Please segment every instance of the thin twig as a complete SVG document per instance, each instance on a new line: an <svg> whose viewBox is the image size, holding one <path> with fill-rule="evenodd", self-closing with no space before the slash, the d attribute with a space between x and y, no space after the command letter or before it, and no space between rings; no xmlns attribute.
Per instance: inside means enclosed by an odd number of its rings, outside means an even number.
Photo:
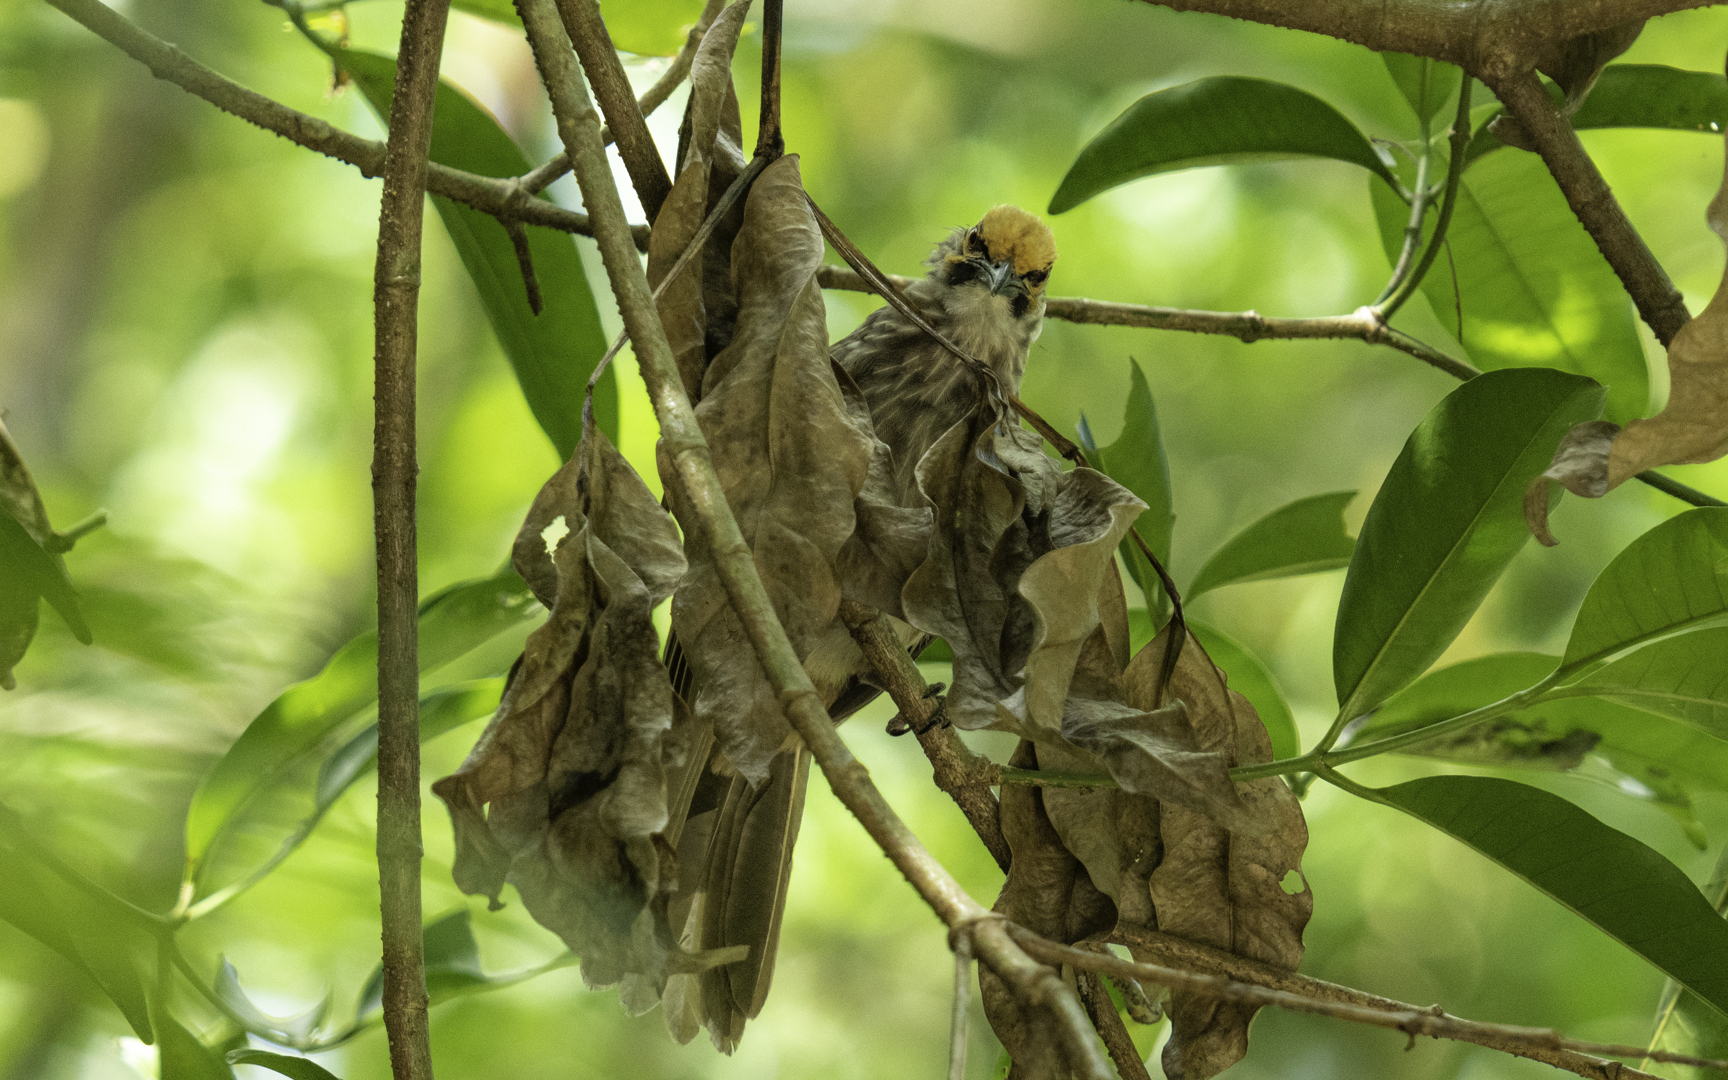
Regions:
<svg viewBox="0 0 1728 1080"><path fill-rule="evenodd" d="M1473 77L1469 72L1462 72L1457 111L1450 135L1451 146L1444 195L1433 233L1419 261L1411 272L1400 282L1390 296L1375 303L1374 308L1380 320L1385 323L1415 294L1435 260L1445 239L1455 207L1466 161L1466 153L1472 134L1470 127L1470 106ZM1419 208L1412 214L1419 237L1425 209Z"/></svg>
<svg viewBox="0 0 1728 1080"><path fill-rule="evenodd" d="M703 11L687 36L684 44L667 69L652 86L637 99L637 108L645 119L666 102L690 72L697 49L716 16L725 5L725 0L708 0ZM517 179L525 190L536 194L570 171L568 155L561 149L554 157ZM603 144L611 144L611 131L603 126L601 134Z"/></svg>
<svg viewBox="0 0 1728 1080"><path fill-rule="evenodd" d="M398 53L380 213L375 276L375 422L373 472L378 595L378 805L377 848L381 888L383 1005L393 1076L398 1080L431 1080L428 998L423 964L417 638L416 437L416 328L428 154L432 132L433 108L449 0L408 0Z"/></svg>
<svg viewBox="0 0 1728 1080"><path fill-rule="evenodd" d="M1409 1035L1471 1042L1514 1053L1524 1050L1559 1051L1615 1057L1644 1056L1645 1048L1574 1041L1553 1030L1469 1021L1447 1014L1438 1006L1423 1008L1390 1002L1395 1008L1378 1007L1273 988L1256 983L1241 982L1227 976L1122 960L1110 953L1096 953L1051 942L1014 925L1008 931L1030 954L1049 963L1067 964L1081 970L1123 975L1199 996L1257 1006L1270 1006L1397 1030ZM1588 1059L1566 1063L1548 1062L1585 1076L1601 1075L1605 1063ZM1665 1055L1666 1061L1706 1068L1728 1069L1728 1062L1677 1055ZM1620 1065L1618 1076L1636 1076L1636 1070Z"/></svg>
<svg viewBox="0 0 1728 1080"><path fill-rule="evenodd" d="M1234 337L1246 343L1269 339L1353 339L1400 350L1460 379L1472 378L1481 371L1378 321L1366 306L1348 315L1312 318L1283 318L1263 316L1256 312L1221 312L1109 302L1077 297L1049 297L1046 302L1046 317L1075 323L1161 329ZM823 266L818 273L823 288L868 292L877 291L860 276L843 267ZM896 288L906 288L914 279L883 274L884 282Z"/></svg>
<svg viewBox="0 0 1728 1080"><path fill-rule="evenodd" d="M1125 1027L1100 975L1091 971L1079 971L1076 980L1079 996L1113 1063L1121 1080L1150 1080L1145 1064Z"/></svg>
<svg viewBox="0 0 1728 1080"><path fill-rule="evenodd" d="M534 266L525 228L520 221L506 221L502 223L511 241L518 263L519 270L524 284L528 304L532 313L537 316L543 311L542 296Z"/></svg>
<svg viewBox="0 0 1728 1080"><path fill-rule="evenodd" d="M1375 305L1379 305L1394 295L1404 282L1415 259L1422 235L1426 212L1430 204L1427 177L1432 157L1432 148L1429 144L1424 120L1423 150L1417 161L1417 169L1414 186L1410 194L1410 214L1405 228L1403 242L1391 275Z"/></svg>
<svg viewBox="0 0 1728 1080"><path fill-rule="evenodd" d="M943 707L940 699L929 695L929 689L911 656L902 648L880 613L854 601L842 600L839 613L874 671L878 683L885 688L918 739L933 768L935 785L952 797L1000 868L1007 871L1012 855L1001 829L998 802L989 790L1000 768L969 750L950 725L934 722Z"/></svg>
<svg viewBox="0 0 1728 1080"><path fill-rule="evenodd" d="M782 155L786 151L781 122L781 60L783 0L764 0L763 12L760 105L758 141L754 155L772 160Z"/></svg>
<svg viewBox="0 0 1728 1080"><path fill-rule="evenodd" d="M1659 342L1666 348L1691 317L1681 295L1631 223L1565 117L1561 116L1532 69L1504 78L1483 76L1506 109L1523 127L1578 218L1602 252Z"/></svg>
<svg viewBox="0 0 1728 1080"><path fill-rule="evenodd" d="M78 541L106 524L108 520L108 510L100 509L64 530L55 531L43 546L52 553L63 553L70 551Z"/></svg>
<svg viewBox="0 0 1728 1080"><path fill-rule="evenodd" d="M954 973L950 1047L948 1080L965 1080L967 1049L968 1014L972 956L971 939L967 934L953 935L951 944L954 958Z"/></svg>
<svg viewBox="0 0 1728 1080"><path fill-rule="evenodd" d="M596 0L557 0L558 9L617 147L620 156L649 222L654 221L673 184L639 107L620 58L609 37Z"/></svg>
<svg viewBox="0 0 1728 1080"><path fill-rule="evenodd" d="M230 114L309 149L354 166L368 179L383 175L386 143L360 137L253 91L198 63L173 45L151 35L98 0L46 0L50 4L146 66L154 76L174 84ZM426 188L432 193L445 196L503 220L513 220L579 235L592 235L588 216L533 197L513 179L491 178L433 163L428 166ZM647 249L648 229L645 225L632 227L639 251Z"/></svg>

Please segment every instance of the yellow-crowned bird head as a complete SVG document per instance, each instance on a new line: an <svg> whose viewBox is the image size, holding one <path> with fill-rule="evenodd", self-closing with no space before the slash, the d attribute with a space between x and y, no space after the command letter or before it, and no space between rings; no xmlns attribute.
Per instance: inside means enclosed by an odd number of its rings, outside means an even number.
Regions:
<svg viewBox="0 0 1728 1080"><path fill-rule="evenodd" d="M957 229L937 248L928 261L935 279L952 288L981 290L985 295L1003 297L1013 319L1042 318L1044 289L1057 254L1051 229L1037 216L1013 205L998 205L987 212L979 223L969 229Z"/></svg>

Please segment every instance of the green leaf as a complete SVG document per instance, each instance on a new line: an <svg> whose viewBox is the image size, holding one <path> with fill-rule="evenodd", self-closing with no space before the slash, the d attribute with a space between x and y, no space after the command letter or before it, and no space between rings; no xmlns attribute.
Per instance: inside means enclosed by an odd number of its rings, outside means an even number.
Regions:
<svg viewBox="0 0 1728 1080"><path fill-rule="evenodd" d="M1657 1012L1656 1023L1649 1049L1720 1060L1728 1057L1728 1018L1708 1005L1696 994L1671 979L1666 983ZM1704 892L1719 914L1728 911L1728 848L1724 848ZM1721 1074L1716 1071L1666 1063L1663 1072L1673 1080L1713 1080ZM1648 1069L1647 1061L1639 1068Z"/></svg>
<svg viewBox="0 0 1728 1080"><path fill-rule="evenodd" d="M1728 1011L1728 926L1683 872L1650 847L1608 826L1561 797L1512 781L1470 775L1423 778L1379 791L1382 798L1488 856L1598 927L1721 1011Z"/></svg>
<svg viewBox="0 0 1728 1080"><path fill-rule="evenodd" d="M1619 281L1577 218L1539 157L1522 153L1493 155L1471 166L1462 179L1447 239L1451 257L1438 259L1420 285L1442 325L1458 331L1457 310L1463 311L1460 340L1474 363L1485 370L1537 366L1551 367L1591 377L1608 388L1607 418L1619 424L1643 415L1649 401L1648 364L1638 335L1632 305ZM1385 185L1371 181L1371 196L1388 260L1396 260L1409 219L1409 207ZM1425 241L1438 214L1431 212L1425 225Z"/></svg>
<svg viewBox="0 0 1728 1080"><path fill-rule="evenodd" d="M1577 617L1562 661L1569 668L1582 668L1639 644L1724 618L1728 610L1728 508L1696 508L1672 518L1637 538L1604 569L1587 593Z"/></svg>
<svg viewBox="0 0 1728 1080"><path fill-rule="evenodd" d="M690 29L697 22L704 5L702 0L607 0L601 7L609 35L617 49L641 55L669 56L678 52L684 44Z"/></svg>
<svg viewBox="0 0 1728 1080"><path fill-rule="evenodd" d="M1461 81L1460 69L1447 63L1403 53L1383 52L1380 56L1390 76L1424 127L1457 91Z"/></svg>
<svg viewBox="0 0 1728 1080"><path fill-rule="evenodd" d="M160 1080L234 1080L234 1074L222 1055L208 1047L176 1020L161 1009L153 1011L158 1038L158 1069Z"/></svg>
<svg viewBox="0 0 1728 1080"><path fill-rule="evenodd" d="M538 317L531 311L514 247L502 225L488 215L441 196L432 197L536 419L565 460L579 442L586 381L606 348L593 296L572 236L532 226L526 232L544 307ZM507 177L525 174L531 167L525 156L486 109L449 82L439 82L429 158L434 162L487 176ZM390 57L348 49L338 59L379 114L387 117L396 64ZM602 431L616 441L618 420L616 384L609 368L595 388L595 418Z"/></svg>
<svg viewBox="0 0 1728 1080"><path fill-rule="evenodd" d="M1362 526L1343 588L1334 640L1334 677L1343 718L1350 719L1366 713L1426 670L1455 638L1528 537L1521 507L1525 488L1548 465L1558 441L1574 425L1599 415L1603 389L1585 378L1546 369L1515 369L1488 373L1465 382L1440 402L1416 428L1383 482Z"/></svg>
<svg viewBox="0 0 1728 1080"><path fill-rule="evenodd" d="M1565 771L1595 761L1612 771L1608 778L1620 792L1650 801L1675 818L1696 846L1703 847L1703 832L1693 808L1693 794L1728 790L1728 744L1703 734L1692 727L1602 698L1547 696L1526 708L1410 748L1405 753L1459 762L1544 771ZM1397 735L1476 710L1533 686L1557 669L1559 658L1535 653L1502 653L1469 660L1431 672L1390 699L1351 735L1356 744Z"/></svg>
<svg viewBox="0 0 1728 1080"><path fill-rule="evenodd" d="M116 899L113 906L105 906L58 875L25 845L8 836L9 831L29 826L8 810L0 819L0 861L7 869L0 877L0 918L57 952L85 974L114 1003L140 1040L148 1044L155 1040L143 979L133 952L147 940Z"/></svg>
<svg viewBox="0 0 1728 1080"><path fill-rule="evenodd" d="M1085 145L1049 204L1049 214L1060 214L1111 188L1147 175L1201 166L1304 157L1325 157L1360 165L1392 182L1392 174L1372 145L1352 123L1323 100L1289 85L1256 78L1210 77L1147 95L1132 105Z"/></svg>
<svg viewBox="0 0 1728 1080"><path fill-rule="evenodd" d="M280 1054L249 1048L229 1052L226 1056L231 1065L247 1064L267 1069L295 1080L340 1080L335 1075L307 1058Z"/></svg>
<svg viewBox="0 0 1728 1080"><path fill-rule="evenodd" d="M22 587L46 599L66 623L80 642L90 645L92 636L79 608L76 594L67 575L62 558L39 545L0 500L0 580L7 581L7 588Z"/></svg>
<svg viewBox="0 0 1728 1080"><path fill-rule="evenodd" d="M1358 492L1348 491L1312 496L1295 501L1266 515L1231 538L1208 560L1184 595L1190 600L1210 590L1228 584L1303 575L1348 566L1356 543L1344 530L1343 510Z"/></svg>
<svg viewBox="0 0 1728 1080"><path fill-rule="evenodd" d="M426 925L423 931L424 962L429 1000L432 1005L494 981L481 970L478 947L472 932L470 910L461 909L443 916ZM356 1019L360 1020L382 1007L382 967L377 967L362 990L356 1010Z"/></svg>
<svg viewBox="0 0 1728 1080"><path fill-rule="evenodd" d="M285 1037L292 1043L309 1038L327 1014L331 999L328 993L316 1004L296 1015L288 1017L274 1017L263 1012L250 998L241 986L237 970L225 957L219 957L219 966L213 989L228 1009L245 1021L246 1030L265 1036L276 1035L275 1041L281 1041Z"/></svg>
<svg viewBox="0 0 1728 1080"><path fill-rule="evenodd" d="M368 631L341 647L319 674L286 690L257 716L200 783L186 815L188 880L195 880L198 868L219 835L260 793L275 783L283 773L315 751L331 733L377 700L377 635ZM422 671L436 669L539 612L526 586L511 569L492 577L458 584L421 602L419 625L419 660Z"/></svg>
<svg viewBox="0 0 1728 1080"><path fill-rule="evenodd" d="M1654 643L1596 671L1564 692L1602 696L1685 723L1719 739L1728 740L1728 628L1718 627L1685 633Z"/></svg>
<svg viewBox="0 0 1728 1080"><path fill-rule="evenodd" d="M503 676L447 686L421 694L419 708L419 739L423 743L479 718L490 715L498 706L507 680ZM318 774L315 797L316 814L321 815L359 778L376 767L378 728L374 722L325 760Z"/></svg>
<svg viewBox="0 0 1728 1080"><path fill-rule="evenodd" d="M1241 643L1210 626L1189 619L1188 627L1218 667L1226 673L1228 686L1248 698L1270 736L1274 759L1290 758L1300 754L1300 742L1293 715L1285 697L1269 669Z"/></svg>
<svg viewBox="0 0 1728 1080"><path fill-rule="evenodd" d="M1155 402L1148 383L1138 364L1130 360L1130 385L1121 434L1108 448L1097 448L1083 413L1080 420L1079 434L1083 446L1102 471L1147 503L1148 509L1139 516L1134 527L1166 569L1169 565L1173 530L1175 519L1168 462L1163 446ZM1120 549L1124 564L1148 601L1162 612L1169 608L1157 575L1130 536L1121 541Z"/></svg>
<svg viewBox="0 0 1728 1080"><path fill-rule="evenodd" d="M1621 64L1606 67L1585 102L1571 119L1574 129L1626 127L1660 128L1715 133L1728 129L1728 83L1720 72L1694 72L1661 65Z"/></svg>
<svg viewBox="0 0 1728 1080"><path fill-rule="evenodd" d="M452 7L472 15L516 26L521 26L520 18L515 9L512 0L451 0Z"/></svg>

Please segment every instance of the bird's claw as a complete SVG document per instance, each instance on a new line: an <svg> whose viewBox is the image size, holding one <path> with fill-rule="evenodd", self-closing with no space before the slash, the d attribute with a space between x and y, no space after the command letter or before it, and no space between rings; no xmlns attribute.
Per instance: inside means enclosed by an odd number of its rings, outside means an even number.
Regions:
<svg viewBox="0 0 1728 1080"><path fill-rule="evenodd" d="M902 713L898 713L888 722L886 730L890 736L900 736L915 730ZM931 715L924 727L916 730L916 734L923 735L935 727L947 723L945 703L939 700L937 708ZM938 699L946 684L938 682L930 685L923 695L923 700Z"/></svg>

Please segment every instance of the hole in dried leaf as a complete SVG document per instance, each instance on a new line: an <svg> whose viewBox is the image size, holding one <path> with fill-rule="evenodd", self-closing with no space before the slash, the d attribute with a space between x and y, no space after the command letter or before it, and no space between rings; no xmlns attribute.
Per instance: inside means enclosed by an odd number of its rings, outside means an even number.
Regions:
<svg viewBox="0 0 1728 1080"><path fill-rule="evenodd" d="M1294 895L1303 892L1307 887L1306 880L1298 870L1289 870L1280 882L1280 886L1286 894Z"/></svg>
<svg viewBox="0 0 1728 1080"><path fill-rule="evenodd" d="M560 514L540 532L540 536L545 544L546 552L549 556L555 554L558 543L571 532L564 515Z"/></svg>

